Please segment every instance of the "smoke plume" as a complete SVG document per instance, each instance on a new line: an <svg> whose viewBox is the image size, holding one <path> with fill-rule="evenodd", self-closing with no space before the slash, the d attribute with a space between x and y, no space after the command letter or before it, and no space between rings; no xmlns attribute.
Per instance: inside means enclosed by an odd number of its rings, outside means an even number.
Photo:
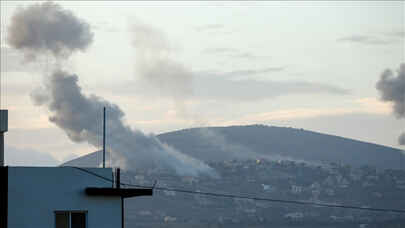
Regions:
<svg viewBox="0 0 405 228"><path fill-rule="evenodd" d="M167 38L165 33L153 27L139 23L137 23L131 26L131 31L133 43L132 43L135 48L135 56L136 60L135 65L138 86L144 89L144 91L150 95L158 95L171 98L174 102L177 114L181 114L183 117L190 118L185 107L185 101L193 95L192 84L193 74L191 70L182 64L172 58L173 50Z"/></svg>
<svg viewBox="0 0 405 228"><path fill-rule="evenodd" d="M201 140L209 143L216 151L211 151L209 150L205 151L203 155L205 160L213 160L211 161L220 160L245 159L257 158L261 156L254 152L249 148L239 143L234 141L230 141L219 131L212 130L206 127L202 128L198 128L197 132L198 136Z"/></svg>
<svg viewBox="0 0 405 228"><path fill-rule="evenodd" d="M111 154L113 166L120 166L126 169L137 168L159 168L175 170L179 175L198 175L202 173L215 175L214 171L207 165L195 159L191 158L169 146L160 142L154 135L145 135L141 131L132 129L124 123L124 113L119 107L95 95L85 96L78 84L78 76L62 70L61 66L54 66L57 70L45 77L44 86L32 92L31 97L36 105L46 106L52 113L49 120L65 131L68 137L75 142L86 142L96 147L101 147L102 138L101 117L103 107L107 107L107 129L108 149ZM77 17L71 12L52 2L41 3L24 8L19 8L12 17L11 24L8 28L7 40L10 45L24 54L27 60L35 60L38 56L51 54L56 60L66 60L74 52L86 50L93 40L93 35L88 24ZM168 63L169 67L173 66L181 68L175 64Z"/></svg>
<svg viewBox="0 0 405 228"><path fill-rule="evenodd" d="M125 169L140 168L161 168L174 170L180 175L196 175L203 174L215 175L214 171L207 165L180 152L171 147L166 144L162 143L153 135L146 135L138 130L132 129L124 123L124 112L116 105L108 102L97 96L93 95L87 96L83 94L78 84L78 76L61 70L56 70L47 80L43 89L35 91L31 96L37 105L44 105L53 113L49 120L65 131L68 136L72 141L79 142L86 142L97 147L101 146L102 137L101 118L102 109L105 105L107 109L107 119L106 123L107 133L108 147L113 158L112 163L113 166L118 165Z"/></svg>
<svg viewBox="0 0 405 228"><path fill-rule="evenodd" d="M405 132L400 135L398 140L400 145L405 145Z"/></svg>
<svg viewBox="0 0 405 228"><path fill-rule="evenodd" d="M135 48L136 66L137 75L142 83L151 88L156 92L164 96L169 96L175 99L182 99L191 95L192 93L192 72L180 63L172 59L171 56L172 49L166 35L161 31L149 26L138 23L131 27L133 36L133 44Z"/></svg>
<svg viewBox="0 0 405 228"><path fill-rule="evenodd" d="M393 111L395 115L398 119L405 118L405 63L402 63L395 77L394 74L390 69L385 70L382 74L380 80L377 82L376 87L381 93L381 98L383 101L392 102L393 104ZM398 141L400 145L405 145L405 132L399 137Z"/></svg>
<svg viewBox="0 0 405 228"><path fill-rule="evenodd" d="M47 2L40 4L35 4L25 8L21 7L17 9L11 20L11 23L8 29L7 41L9 45L23 52L25 55L26 60L34 60L38 55L51 54L57 58L66 58L76 51L85 51L93 39L93 35L88 24L75 16L69 11L65 10L60 6L51 2Z"/></svg>

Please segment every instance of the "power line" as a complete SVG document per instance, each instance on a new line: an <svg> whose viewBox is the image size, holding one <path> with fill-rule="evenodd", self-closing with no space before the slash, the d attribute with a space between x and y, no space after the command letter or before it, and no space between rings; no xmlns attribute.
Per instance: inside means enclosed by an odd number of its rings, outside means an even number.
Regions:
<svg viewBox="0 0 405 228"><path fill-rule="evenodd" d="M257 201L264 201L280 203L293 204L300 205L315 206L322 207L337 208L350 209L363 210L379 212L388 212L401 213L405 213L405 210L393 209L374 208L368 207L362 207L346 205L328 204L322 203L318 203L302 201L285 200L268 198L255 197L238 195L228 194L224 194L208 192L194 191L190 190L176 189L157 187L153 189L160 190L178 192L184 193L195 194L217 197L228 198L241 199L245 199Z"/></svg>
<svg viewBox="0 0 405 228"><path fill-rule="evenodd" d="M109 182L113 183L115 182L111 179L105 177L96 173L90 171L84 168L77 167L71 166L63 166L66 167L77 169L81 171L97 177Z"/></svg>
<svg viewBox="0 0 405 228"><path fill-rule="evenodd" d="M405 210L399 209L374 208L370 207L363 207L348 205L329 204L323 203L319 203L303 201L287 200L267 198L248 196L239 195L231 194L224 194L218 193L197 191L181 189L161 187L149 186L140 185L124 183L121 183L121 185L125 186L141 188L151 188L155 190L177 192L181 193L202 195L207 196L227 198L240 199L245 199L257 201L263 201L280 203L310 206L324 207L333 208L350 209L370 211L379 212L404 213L405 215ZM70 167L75 168L85 172L113 183L113 180L107 178L85 169L77 167Z"/></svg>

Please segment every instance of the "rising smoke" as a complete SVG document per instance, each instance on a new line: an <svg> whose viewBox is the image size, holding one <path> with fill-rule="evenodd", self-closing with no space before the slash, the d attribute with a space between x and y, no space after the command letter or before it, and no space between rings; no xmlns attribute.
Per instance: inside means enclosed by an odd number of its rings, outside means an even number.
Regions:
<svg viewBox="0 0 405 228"><path fill-rule="evenodd" d="M206 160L210 160L214 161L217 160L248 159L257 158L262 156L254 152L248 147L236 142L231 142L226 138L224 134L223 134L218 131L212 130L209 128L202 128L198 128L196 132L197 136L201 140L209 143L211 147L215 148L215 151L208 150L204 152L201 156Z"/></svg>
<svg viewBox="0 0 405 228"><path fill-rule="evenodd" d="M400 66L395 77L394 74L391 70L388 69L383 72L379 81L377 82L376 87L381 93L381 98L383 101L392 102L393 104L393 110L394 114L398 119L405 118L405 63L402 63ZM405 132L399 136L398 141L400 145L405 145Z"/></svg>
<svg viewBox="0 0 405 228"><path fill-rule="evenodd" d="M108 102L97 96L93 95L87 96L83 94L78 84L78 76L61 70L57 70L48 78L43 89L39 90L32 94L33 100L39 105L45 105L54 114L48 119L65 131L68 136L72 141L79 142L85 141L96 147L101 147L101 137L102 133L100 116L102 108L106 107L108 116L106 124L107 129L108 146L113 158L112 163L113 166L120 166L125 169L140 168L159 168L175 170L180 175L198 175L203 173L215 175L213 170L205 164L199 161L179 152L173 148L161 142L153 135L145 135L141 131L131 128L123 123L125 113L116 105Z"/></svg>
<svg viewBox="0 0 405 228"><path fill-rule="evenodd" d="M405 132L400 135L398 140L400 145L405 145Z"/></svg>
<svg viewBox="0 0 405 228"><path fill-rule="evenodd" d="M40 4L35 4L25 8L22 7L18 8L12 17L11 24L8 28L8 32L7 41L9 45L23 52L25 55L26 60L35 60L38 55L44 55L51 54L57 58L66 58L76 51L85 51L93 39L93 35L88 24L75 16L69 11L65 10L60 6L51 2L47 2Z"/></svg>
<svg viewBox="0 0 405 228"><path fill-rule="evenodd" d="M133 40L133 46L135 47L136 71L139 83L153 90L152 93L157 93L164 96L168 96L180 101L191 96L192 94L192 80L193 76L191 71L183 65L175 60L171 57L173 49L165 34L161 31L151 26L140 23L137 23L131 26L131 32Z"/></svg>
<svg viewBox="0 0 405 228"><path fill-rule="evenodd" d="M177 116L190 121L194 124L200 125L204 125L207 123L201 115L197 113L191 113L188 109L185 101L193 97L193 82L194 74L190 68L173 59L173 49L165 33L149 25L144 24L139 21L131 26L132 43L135 49L137 81L138 84L152 94L158 94L165 97L169 97L173 99ZM229 142L221 133L213 131L208 128L199 128L199 137L212 145L219 153L212 154L204 153L204 157L209 160L214 160L219 158L228 159L255 157L256 154L236 142Z"/></svg>
<svg viewBox="0 0 405 228"><path fill-rule="evenodd" d="M215 175L214 171L207 165L182 153L167 145L162 143L154 135L145 135L141 131L128 127L123 121L125 114L117 105L110 103L95 95L85 96L78 84L78 76L65 71L59 66L53 66L57 69L50 75L45 76L44 86L32 92L31 97L36 105L46 106L52 113L49 120L65 131L68 137L75 142L86 142L97 147L101 147L101 120L100 115L103 107L107 107L107 136L109 141L108 148L113 158L112 165L128 169L137 168L159 168L175 170L179 175L198 175L202 173L210 175ZM34 60L40 54L50 54L58 60L66 59L73 53L77 51L83 51L92 43L93 35L88 24L79 19L69 11L63 9L57 4L50 2L17 9L10 26L7 40L10 45L24 53L29 60ZM148 76L154 77L153 73ZM145 67L154 67L149 65Z"/></svg>
<svg viewBox="0 0 405 228"><path fill-rule="evenodd" d="M193 96L193 72L187 67L173 58L174 50L165 33L155 27L138 22L131 25L130 30L132 37L132 44L135 49L135 58L136 82L137 88L149 96L152 97L157 95L164 98L169 98L172 100L176 114L180 118L195 122L200 119L197 114L191 114L185 102Z"/></svg>

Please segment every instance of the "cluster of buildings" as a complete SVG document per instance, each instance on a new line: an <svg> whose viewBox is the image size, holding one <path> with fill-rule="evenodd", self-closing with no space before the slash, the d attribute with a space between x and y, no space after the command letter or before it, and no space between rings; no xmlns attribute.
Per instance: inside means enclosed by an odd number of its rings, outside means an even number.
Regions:
<svg viewBox="0 0 405 228"><path fill-rule="evenodd" d="M231 193L278 199L306 201L318 203L353 205L361 207L394 208L399 209L405 207L405 202L397 199L404 199L405 191L401 188L405 178L405 170L380 170L370 167L355 168L337 164L319 166L287 161L247 160L235 160L209 163L220 175L220 179L213 179L209 177L180 177L166 173L156 173L139 170L135 173L128 175L131 179L126 181L148 185L152 185L147 181L156 179L160 176L164 176L159 182L160 187L174 187L179 186L183 188L198 191L213 191L220 193ZM162 191L154 195L155 200L164 201L170 206L175 202L179 210L174 210L161 204L157 207L136 202L137 205L133 205L133 213L128 216L131 221L142 221L143 227L159 224L210 224L215 223L232 226L247 224L264 224L298 222L334 224L349 223L367 224L376 220L389 221L399 219L404 222L405 217L398 214L375 214L365 211L347 210L272 203L260 201L237 199L224 199L178 194L172 191ZM194 205L193 212L189 210L190 205Z"/></svg>

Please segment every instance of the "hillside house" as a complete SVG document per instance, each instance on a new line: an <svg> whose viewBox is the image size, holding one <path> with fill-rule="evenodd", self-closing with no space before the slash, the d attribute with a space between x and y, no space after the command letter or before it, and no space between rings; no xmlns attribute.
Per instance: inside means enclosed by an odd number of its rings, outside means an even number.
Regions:
<svg viewBox="0 0 405 228"><path fill-rule="evenodd" d="M291 213L288 213L284 215L284 218L286 218L294 220L302 219L304 218L304 214L301 212L295 212Z"/></svg>
<svg viewBox="0 0 405 228"><path fill-rule="evenodd" d="M303 188L302 186L292 185L291 188L291 192L294 194L298 194L302 193L303 189Z"/></svg>

